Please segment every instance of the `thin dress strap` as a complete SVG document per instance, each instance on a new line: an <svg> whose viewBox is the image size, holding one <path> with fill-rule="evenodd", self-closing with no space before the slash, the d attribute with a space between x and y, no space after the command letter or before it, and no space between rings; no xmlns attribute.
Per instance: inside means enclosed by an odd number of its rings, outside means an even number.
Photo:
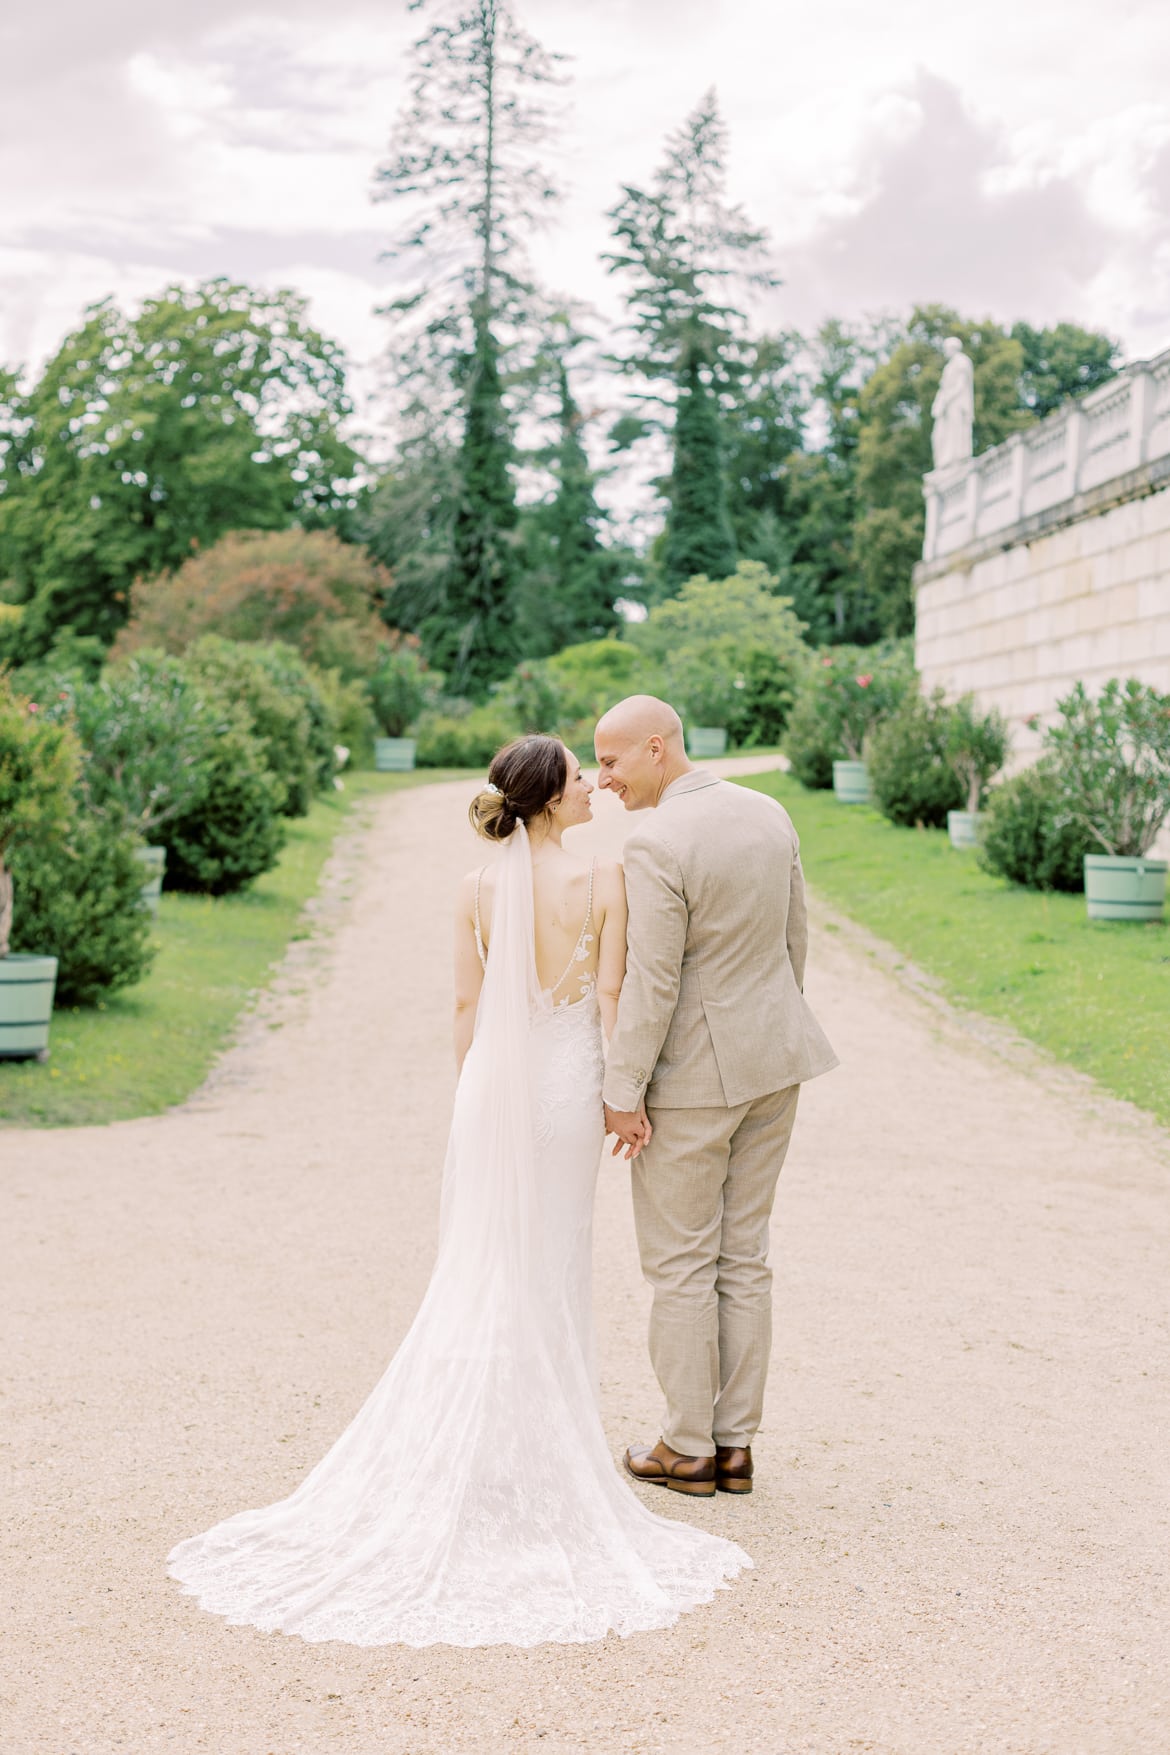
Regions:
<svg viewBox="0 0 1170 1755"><path fill-rule="evenodd" d="M486 971L486 951L482 934L480 907L480 890L483 873L487 866L482 866L478 871L476 875L474 902L474 930L476 945L481 965Z"/></svg>
<svg viewBox="0 0 1170 1755"><path fill-rule="evenodd" d="M583 954L588 939L593 917L593 901L594 879L596 860L590 862L586 914L572 954L566 967L561 975L548 991L552 995L562 986Z"/></svg>

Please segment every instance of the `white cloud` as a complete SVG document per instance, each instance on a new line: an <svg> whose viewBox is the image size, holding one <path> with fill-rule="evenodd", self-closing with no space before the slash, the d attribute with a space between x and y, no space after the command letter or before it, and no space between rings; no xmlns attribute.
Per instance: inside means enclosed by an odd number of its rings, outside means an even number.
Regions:
<svg viewBox="0 0 1170 1755"><path fill-rule="evenodd" d="M1136 352L1170 340L1170 41L1161 0L988 0L979 8L941 8L924 0L835 0L796 12L767 0L530 0L521 16L548 46L574 55L564 139L549 155L569 189L558 224L535 243L536 260L555 287L614 309L614 291L597 262L620 181L649 178L665 136L714 82L731 129L733 187L753 217L772 227L785 286L770 310L785 324L942 297L971 312L1084 320L1118 331ZM363 361L379 348L382 329L370 312L392 279L377 255L393 216L369 202L371 177L402 95L406 50L421 21L399 0L201 0L199 7L121 0L106 8L58 2L0 26L0 56L21 75L9 83L0 131L0 205L8 247L0 255L0 359L40 359L77 320L83 301L111 292L129 301L179 278L220 272L273 285L295 279L312 297L314 319Z"/></svg>

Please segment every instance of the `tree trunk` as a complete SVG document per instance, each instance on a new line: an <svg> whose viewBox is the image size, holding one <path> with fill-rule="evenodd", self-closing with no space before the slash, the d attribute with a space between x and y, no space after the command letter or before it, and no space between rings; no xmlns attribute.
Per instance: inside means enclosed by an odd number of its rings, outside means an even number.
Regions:
<svg viewBox="0 0 1170 1755"><path fill-rule="evenodd" d="M0 863L0 959L8 955L13 914L13 879L1 861Z"/></svg>

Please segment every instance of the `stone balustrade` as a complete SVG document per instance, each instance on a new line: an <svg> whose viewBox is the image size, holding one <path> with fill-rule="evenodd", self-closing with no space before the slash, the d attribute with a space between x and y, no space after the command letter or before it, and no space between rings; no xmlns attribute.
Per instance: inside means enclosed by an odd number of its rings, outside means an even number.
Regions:
<svg viewBox="0 0 1170 1755"><path fill-rule="evenodd" d="M1047 525L1055 512L1078 497L1162 459L1170 460L1170 349L1151 360L1131 364L1106 385L1060 408L1035 426L975 458L929 473L923 480L927 519L922 563L928 565L967 549L985 549L1010 543L1017 528L1038 517Z"/></svg>

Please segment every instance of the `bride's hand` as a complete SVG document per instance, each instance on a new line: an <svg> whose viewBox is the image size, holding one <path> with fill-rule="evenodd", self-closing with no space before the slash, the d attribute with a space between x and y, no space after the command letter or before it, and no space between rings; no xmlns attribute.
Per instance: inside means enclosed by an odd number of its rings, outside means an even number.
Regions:
<svg viewBox="0 0 1170 1755"><path fill-rule="evenodd" d="M638 1111L627 1112L617 1111L605 1105L604 1109L606 1133L617 1137L611 1155L618 1157L623 1153L628 1162L638 1156L651 1139L653 1130L646 1113L644 1106Z"/></svg>

